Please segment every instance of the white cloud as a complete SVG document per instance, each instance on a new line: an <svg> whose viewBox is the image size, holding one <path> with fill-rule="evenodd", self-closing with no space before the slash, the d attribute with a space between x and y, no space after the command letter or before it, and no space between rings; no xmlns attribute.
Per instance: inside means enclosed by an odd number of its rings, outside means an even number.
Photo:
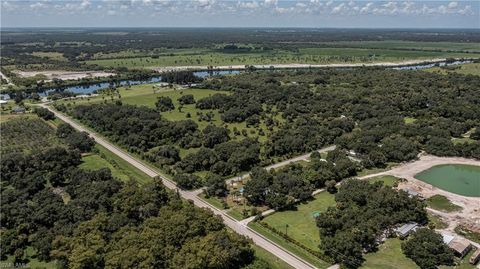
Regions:
<svg viewBox="0 0 480 269"><path fill-rule="evenodd" d="M238 5L240 8L255 9L259 7L259 6L258 2L254 1L252 2L239 2Z"/></svg>
<svg viewBox="0 0 480 269"><path fill-rule="evenodd" d="M448 8L453 9L453 8L457 8L458 6L458 2L451 2L448 4Z"/></svg>
<svg viewBox="0 0 480 269"><path fill-rule="evenodd" d="M345 3L342 3L338 5L332 9L331 14L336 14L340 13L346 9L346 7Z"/></svg>

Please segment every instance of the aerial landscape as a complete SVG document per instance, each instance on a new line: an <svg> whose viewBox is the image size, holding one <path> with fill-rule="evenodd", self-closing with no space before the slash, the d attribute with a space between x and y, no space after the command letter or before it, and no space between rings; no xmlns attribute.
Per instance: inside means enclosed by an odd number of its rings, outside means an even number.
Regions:
<svg viewBox="0 0 480 269"><path fill-rule="evenodd" d="M480 268L480 1L365 1L199 0L185 1L161 0L1 1L0 58L0 268L91 269L101 268L326 269L471 269Z"/></svg>

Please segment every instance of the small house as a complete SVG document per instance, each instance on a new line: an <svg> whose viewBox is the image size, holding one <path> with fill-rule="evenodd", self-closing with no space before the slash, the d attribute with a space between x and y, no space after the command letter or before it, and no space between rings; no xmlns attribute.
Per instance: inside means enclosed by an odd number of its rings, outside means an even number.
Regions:
<svg viewBox="0 0 480 269"><path fill-rule="evenodd" d="M455 237L451 235L443 233L442 235L443 239L443 241L447 246Z"/></svg>
<svg viewBox="0 0 480 269"><path fill-rule="evenodd" d="M469 260L470 264L474 265L475 264L480 261L480 248L477 248L475 252L472 255Z"/></svg>
<svg viewBox="0 0 480 269"><path fill-rule="evenodd" d="M395 229L395 233L396 233L398 237L402 238L406 238L407 237L419 227L418 223L414 222L409 222L411 223L407 223Z"/></svg>
<svg viewBox="0 0 480 269"><path fill-rule="evenodd" d="M25 113L25 111L26 111L24 107L21 107L17 106L12 109L12 113L20 114L21 113Z"/></svg>
<svg viewBox="0 0 480 269"><path fill-rule="evenodd" d="M426 199L419 193L413 190L407 189L403 190L407 193L410 198L416 197L421 200L422 200Z"/></svg>
<svg viewBox="0 0 480 269"><path fill-rule="evenodd" d="M10 94L0 94L0 100L2 100L7 101L11 99L9 95Z"/></svg>
<svg viewBox="0 0 480 269"><path fill-rule="evenodd" d="M456 238L452 240L448 245L455 253L458 256L462 258L470 251L471 247L471 245L469 241L465 239L462 239Z"/></svg>
<svg viewBox="0 0 480 269"><path fill-rule="evenodd" d="M8 103L8 102L4 100L0 100L0 105L4 105Z"/></svg>

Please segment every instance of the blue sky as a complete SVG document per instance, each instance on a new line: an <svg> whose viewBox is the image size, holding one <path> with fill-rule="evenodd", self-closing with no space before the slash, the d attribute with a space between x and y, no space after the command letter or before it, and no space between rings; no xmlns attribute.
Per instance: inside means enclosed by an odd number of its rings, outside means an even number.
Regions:
<svg viewBox="0 0 480 269"><path fill-rule="evenodd" d="M303 1L261 0L197 0L185 1L163 0L80 0L76 1L40 0L27 1L1 0L1 27L8 27L199 27L291 27L388 28L480 28L480 1L404 1L354 0L350 1L334 0L307 0Z"/></svg>

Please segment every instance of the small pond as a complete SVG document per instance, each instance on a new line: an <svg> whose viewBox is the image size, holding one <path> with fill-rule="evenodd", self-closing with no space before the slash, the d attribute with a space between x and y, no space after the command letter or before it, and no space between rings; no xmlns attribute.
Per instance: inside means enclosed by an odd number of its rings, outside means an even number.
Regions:
<svg viewBox="0 0 480 269"><path fill-rule="evenodd" d="M465 196L474 197L480 197L480 166L452 164L445 165L438 165L417 174L415 178L446 191Z"/></svg>

